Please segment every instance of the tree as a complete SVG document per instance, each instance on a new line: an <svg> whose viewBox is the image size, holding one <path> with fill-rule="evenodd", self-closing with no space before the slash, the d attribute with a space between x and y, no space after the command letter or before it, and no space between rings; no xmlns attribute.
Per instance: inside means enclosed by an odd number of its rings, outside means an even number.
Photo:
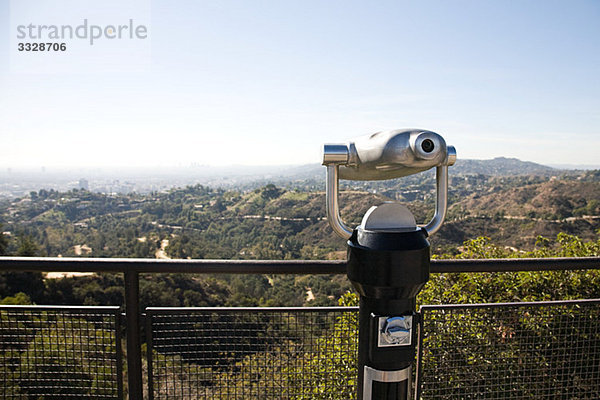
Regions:
<svg viewBox="0 0 600 400"><path fill-rule="evenodd" d="M267 184L261 191L261 195L264 199L269 200L279 197L282 194L283 190L278 188L278 187L273 184Z"/></svg>
<svg viewBox="0 0 600 400"><path fill-rule="evenodd" d="M17 240L18 242L18 247L16 252L16 256L31 257L37 256L39 252L39 248L38 244L34 241L32 237L28 235L20 235Z"/></svg>
<svg viewBox="0 0 600 400"><path fill-rule="evenodd" d="M16 297L15 295L19 293L23 293L35 302L43 300L45 292L45 288L42 272L31 272L9 271L0 274L0 299L9 296L15 296L16 299L22 299L22 297ZM38 246L30 235L20 235L18 238L18 247L16 253L17 256L34 256L38 254Z"/></svg>
<svg viewBox="0 0 600 400"><path fill-rule="evenodd" d="M0 223L0 255L7 255L8 239L7 235L4 234L2 230L2 226Z"/></svg>
<svg viewBox="0 0 600 400"><path fill-rule="evenodd" d="M28 295L22 292L18 292L20 293L17 293L13 296L8 296L1 300L0 304L5 305L25 305L32 304L31 300Z"/></svg>

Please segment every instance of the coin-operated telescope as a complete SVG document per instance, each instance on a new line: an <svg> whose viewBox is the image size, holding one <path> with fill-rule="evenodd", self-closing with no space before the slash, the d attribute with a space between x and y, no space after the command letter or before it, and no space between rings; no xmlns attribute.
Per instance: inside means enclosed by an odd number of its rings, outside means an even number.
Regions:
<svg viewBox="0 0 600 400"><path fill-rule="evenodd" d="M335 233L348 241L347 275L360 296L359 319L359 359L358 400L378 399L393 400L408 399L411 391L411 368L416 352L416 296L429 278L430 260L430 247L427 237L441 228L447 208L448 166L455 164L456 152L439 134L430 131L415 129L385 131L357 138L346 144L324 144L323 164L327 167L326 188L327 218ZM412 213L400 203L390 202L368 209L360 225L354 229L348 228L340 218L338 201L339 179L358 180L386 180L415 174L436 167L436 204L433 219L424 226L418 226Z"/></svg>

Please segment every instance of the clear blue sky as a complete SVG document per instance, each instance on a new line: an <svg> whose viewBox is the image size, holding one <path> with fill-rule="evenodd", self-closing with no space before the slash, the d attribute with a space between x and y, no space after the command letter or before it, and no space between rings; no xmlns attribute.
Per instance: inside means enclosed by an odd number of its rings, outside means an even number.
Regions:
<svg viewBox="0 0 600 400"><path fill-rule="evenodd" d="M201 1L0 0L0 166L106 165L289 164L320 162L321 145L384 129L418 127L437 131L456 147L460 158L513 157L548 164L600 164L600 1L594 1L289 1ZM28 54L16 52L18 23L81 25L84 18L99 25L133 20L148 27L148 37L142 40L100 41L92 46L83 41L69 41L66 53Z"/></svg>

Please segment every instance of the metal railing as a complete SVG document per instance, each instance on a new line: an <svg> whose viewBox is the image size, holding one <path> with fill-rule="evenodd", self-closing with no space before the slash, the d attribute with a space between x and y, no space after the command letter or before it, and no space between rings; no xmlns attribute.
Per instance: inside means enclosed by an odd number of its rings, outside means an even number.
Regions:
<svg viewBox="0 0 600 400"><path fill-rule="evenodd" d="M419 347L418 368L420 399L548 399L553 398L576 399L600 399L600 300L578 300L574 301L561 301L459 305L421 306L422 323Z"/></svg>
<svg viewBox="0 0 600 400"><path fill-rule="evenodd" d="M149 399L283 399L314 398L327 393L338 398L351 398L355 389L350 383L356 374L357 343L355 334L357 327L357 308L349 307L301 308L148 308L147 312L149 391Z"/></svg>
<svg viewBox="0 0 600 400"><path fill-rule="evenodd" d="M240 274L345 274L346 264L341 261L264 261L47 258L0 257L0 271L121 272L125 278L125 322L119 322L115 308L83 308L45 307L3 308L0 313L0 334L9 335L0 342L1 364L4 386L1 398L123 398L120 331L125 328L127 392L130 399L144 399L142 343L147 344L148 398L288 398L303 399L354 398L356 311L347 308L255 309L185 309L149 308L143 315L139 303L139 274L164 272ZM548 303L470 306L427 306L423 308L418 385L422 398L544 398L553 385L532 393L507 384L511 376L523 383L542 375L542 381L574 385L564 398L598 398L592 388L600 388L598 334L600 321L591 314L598 315L598 301L563 304ZM584 258L480 260L432 260L431 272L495 272L600 269L600 257ZM28 370L23 365L58 376L60 368L78 373L60 375L64 387L73 386L73 395L54 394L65 388L46 385L51 379L39 378L27 394L11 394L6 388L14 375ZM551 347L576 358L561 362L545 346L555 345L557 340L573 344L578 351L558 346ZM105 329L91 316L106 312L114 323ZM558 320L565 326L579 324L576 329L563 331L543 330ZM485 375L485 369L473 360L495 365L496 375ZM502 379L498 364L506 356L510 366ZM31 319L46 327L36 327L22 323ZM472 369L458 373L457 361ZM144 318L147 337L143 340L140 327ZM78 345L61 345L61 338L67 338ZM439 378L458 386L445 386L437 384ZM453 359L452 346L461 351L459 358ZM522 335L524 327L539 327ZM545 358L535 358L543 348ZM38 317L26 316L29 309ZM34 330L18 330L26 326ZM453 324L458 329L448 331ZM17 317L13 310L23 313Z"/></svg>
<svg viewBox="0 0 600 400"><path fill-rule="evenodd" d="M122 372L122 357L120 331L120 307L92 307L9 306L0 306L0 362L1 378L0 397L4 399L50 399L79 398L102 399L123 399Z"/></svg>

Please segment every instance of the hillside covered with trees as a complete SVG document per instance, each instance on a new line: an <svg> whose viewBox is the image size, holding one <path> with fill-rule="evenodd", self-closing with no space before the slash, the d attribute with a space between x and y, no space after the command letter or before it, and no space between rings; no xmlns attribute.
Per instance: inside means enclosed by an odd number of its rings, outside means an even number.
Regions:
<svg viewBox="0 0 600 400"><path fill-rule="evenodd" d="M345 243L333 234L326 221L324 192L315 190L311 180L280 185L268 184L244 191L212 188L199 185L148 194L104 194L81 190L63 192L40 190L22 198L2 201L0 211L0 253L27 256L241 259L340 259L345 257ZM432 239L432 252L435 257L462 257L472 254L473 240L485 241L498 250L492 256L503 257L553 253L564 247L561 240L575 237L583 243L597 243L600 223L600 171L589 171L551 175L546 169L536 170L539 174L509 175L469 173L451 175L449 212L444 227ZM349 287L345 277L228 276L192 277L181 275L153 275L141 280L143 305L273 305L334 304ZM6 273L0 283L0 298L13 297L22 291L35 303L78 304L120 304L122 300L122 278L117 275L88 276L64 279L50 279L32 274ZM345 182L340 202L342 216L349 225L356 225L369 207L385 201L396 200L406 203L420 222L427 222L434 209L434 176L424 173L420 180L414 177L386 182Z"/></svg>

